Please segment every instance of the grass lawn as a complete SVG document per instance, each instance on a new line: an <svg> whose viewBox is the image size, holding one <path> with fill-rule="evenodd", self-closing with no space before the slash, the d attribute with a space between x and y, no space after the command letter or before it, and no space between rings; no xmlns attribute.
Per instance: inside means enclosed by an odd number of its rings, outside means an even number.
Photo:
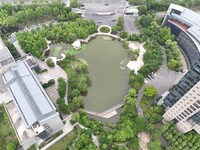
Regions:
<svg viewBox="0 0 200 150"><path fill-rule="evenodd" d="M80 127L78 126L76 126L78 130L77 131L74 129L69 133L61 139L56 143L47 149L48 150L61 150L67 145L72 144L74 140L75 140L78 135L79 133L80 135Z"/></svg>
<svg viewBox="0 0 200 150"><path fill-rule="evenodd" d="M14 143L18 144L18 140L13 129L9 119L5 110L3 106L4 105L0 105L0 149L1 150L1 149L4 150L6 149L6 145L9 143Z"/></svg>
<svg viewBox="0 0 200 150"><path fill-rule="evenodd" d="M62 47L55 47L53 51L53 55L54 57L58 57L60 54L62 50Z"/></svg>

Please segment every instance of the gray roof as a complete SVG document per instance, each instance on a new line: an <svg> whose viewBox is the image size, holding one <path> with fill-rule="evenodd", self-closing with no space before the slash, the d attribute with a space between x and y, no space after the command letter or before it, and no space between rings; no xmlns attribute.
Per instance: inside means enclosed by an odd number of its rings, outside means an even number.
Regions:
<svg viewBox="0 0 200 150"><path fill-rule="evenodd" d="M46 119L51 116L55 116L53 115L58 114L55 110L56 110L53 104L48 96L44 90L34 74L26 62L22 62L15 65L17 66L12 67L5 73L3 75L4 82L5 82L13 96L13 99L27 127L28 127L32 126L35 122L39 122Z"/></svg>
<svg viewBox="0 0 200 150"><path fill-rule="evenodd" d="M6 65L11 62L14 62L14 60L10 52L3 42L1 38L0 39L0 62L2 66Z"/></svg>
<svg viewBox="0 0 200 150"><path fill-rule="evenodd" d="M189 9L185 8L184 11L179 15L188 20L197 26L200 26L200 14L197 13Z"/></svg>
<svg viewBox="0 0 200 150"><path fill-rule="evenodd" d="M192 23L192 26L187 30L194 38L200 42L200 14L197 13L189 9L185 8L184 7L184 11L179 15L182 17L187 20L191 23Z"/></svg>
<svg viewBox="0 0 200 150"><path fill-rule="evenodd" d="M193 26L187 30L190 34L192 34L199 42L200 40L200 27L196 26Z"/></svg>

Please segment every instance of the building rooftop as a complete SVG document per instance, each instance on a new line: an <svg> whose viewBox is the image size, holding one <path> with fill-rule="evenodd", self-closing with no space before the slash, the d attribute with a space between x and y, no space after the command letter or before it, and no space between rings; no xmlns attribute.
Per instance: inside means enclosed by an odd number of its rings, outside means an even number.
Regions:
<svg viewBox="0 0 200 150"><path fill-rule="evenodd" d="M194 25L199 26L200 26L200 14L198 14L198 13L186 8L184 8L184 11L179 15L193 23Z"/></svg>
<svg viewBox="0 0 200 150"><path fill-rule="evenodd" d="M4 66L12 62L14 62L14 60L10 52L3 42L1 38L0 39L0 63L3 67Z"/></svg>
<svg viewBox="0 0 200 150"><path fill-rule="evenodd" d="M28 127L32 126L35 122L39 122L49 117L53 116L57 114L56 109L51 101L49 97L44 90L34 74L26 62L22 62L13 67L10 67L8 71L3 74L3 79L13 97L13 99L23 119L27 127Z"/></svg>

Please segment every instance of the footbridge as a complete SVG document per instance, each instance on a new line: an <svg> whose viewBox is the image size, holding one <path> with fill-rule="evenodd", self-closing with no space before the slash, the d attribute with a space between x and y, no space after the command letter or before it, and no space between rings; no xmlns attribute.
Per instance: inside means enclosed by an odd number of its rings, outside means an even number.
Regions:
<svg viewBox="0 0 200 150"><path fill-rule="evenodd" d="M117 111L116 110L124 106L124 102L122 102L118 104L102 112L99 112L87 110L86 111L88 114L100 117L105 118L107 119L112 117L116 115L117 113Z"/></svg>

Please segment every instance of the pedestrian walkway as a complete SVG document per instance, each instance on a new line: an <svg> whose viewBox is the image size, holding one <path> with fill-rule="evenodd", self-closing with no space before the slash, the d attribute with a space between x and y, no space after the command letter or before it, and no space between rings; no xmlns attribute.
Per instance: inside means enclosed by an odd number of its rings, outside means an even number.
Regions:
<svg viewBox="0 0 200 150"><path fill-rule="evenodd" d="M116 110L124 106L124 102L122 102L118 104L102 112L98 112L86 110L86 111L88 114L100 117L105 118L107 119L112 117L116 115L116 113L117 115Z"/></svg>
<svg viewBox="0 0 200 150"><path fill-rule="evenodd" d="M50 79L54 79L55 80L55 84L45 89L47 93L51 99L54 103L54 104L58 104L56 102L59 97L60 97L57 91L58 87L58 81L57 83L58 78L62 77L67 82L68 80L66 72L59 66L57 65L54 66L56 67L50 67L44 62L37 58L34 58L35 60L39 65L41 69L47 69L48 71L37 75L39 79L42 83L47 83ZM66 94L64 98L66 104L68 104L67 97L67 91Z"/></svg>

